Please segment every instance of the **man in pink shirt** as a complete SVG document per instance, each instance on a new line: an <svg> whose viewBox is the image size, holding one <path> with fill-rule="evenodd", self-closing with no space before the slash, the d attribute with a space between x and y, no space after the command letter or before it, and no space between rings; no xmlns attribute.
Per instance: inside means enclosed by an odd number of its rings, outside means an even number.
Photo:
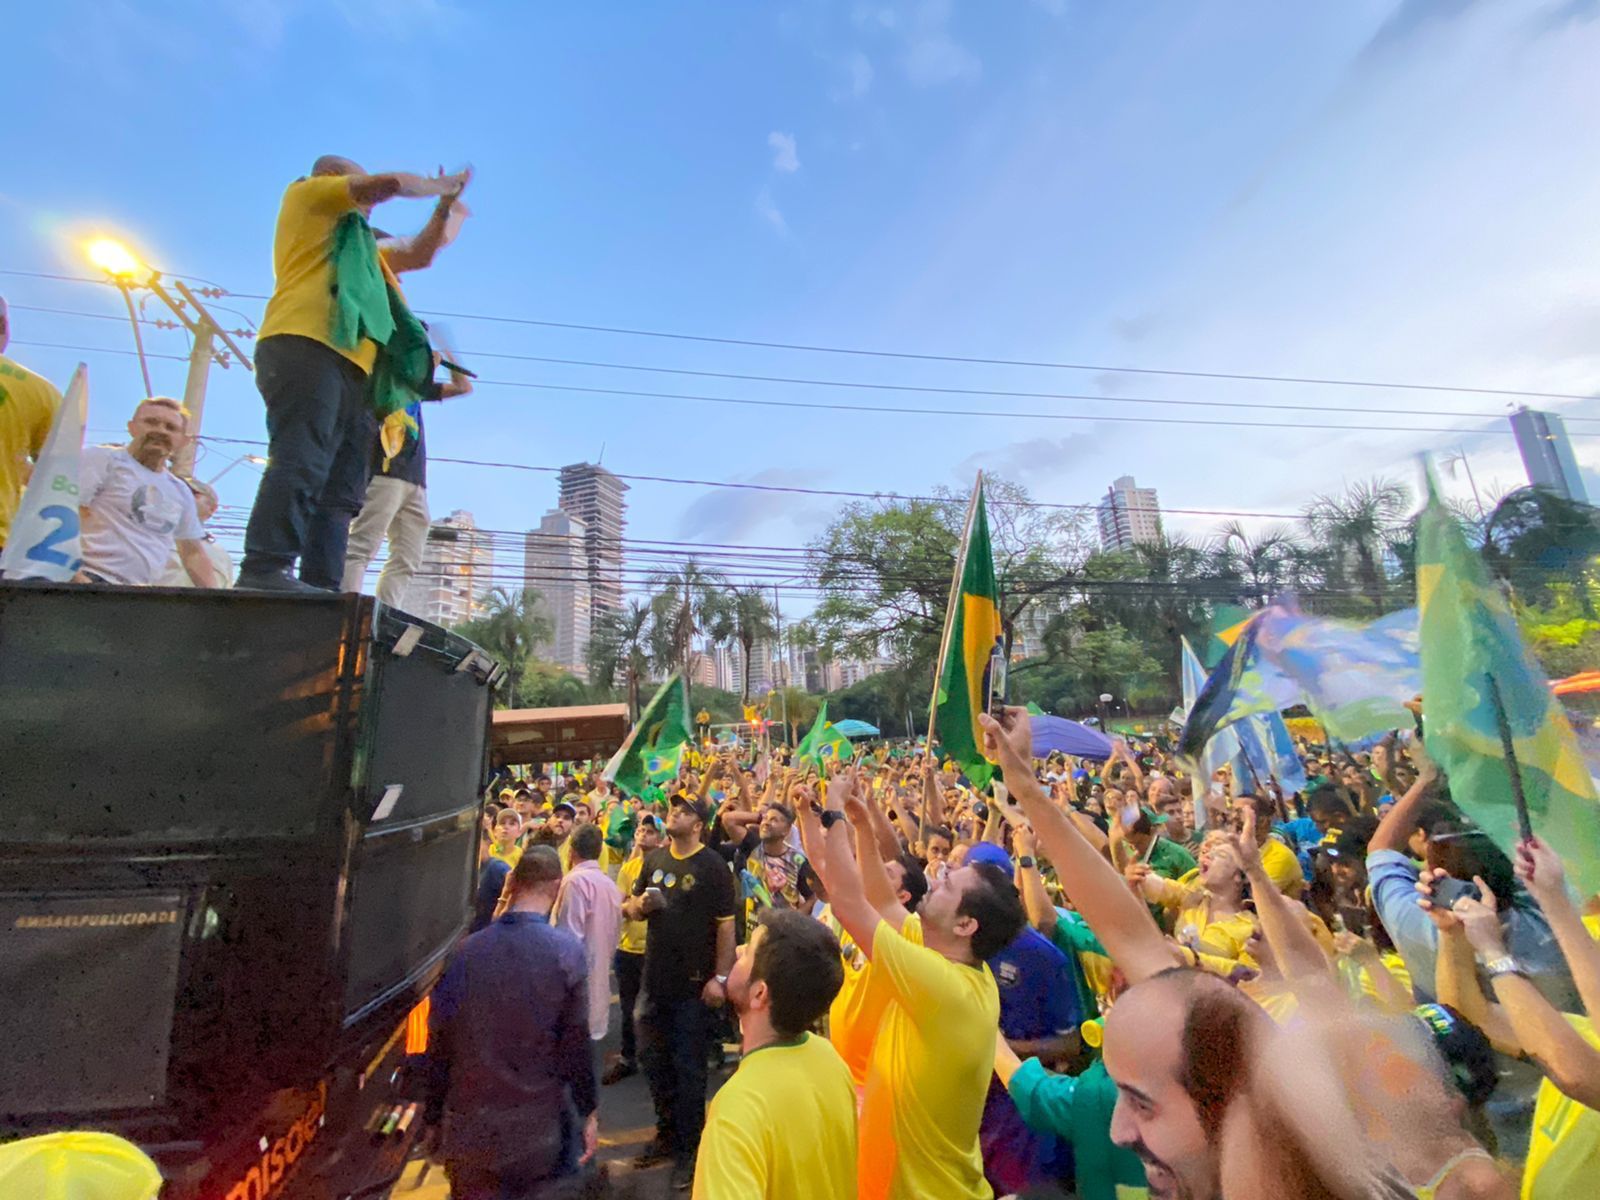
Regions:
<svg viewBox="0 0 1600 1200"><path fill-rule="evenodd" d="M572 933L583 943L588 967L588 1015L591 1040L599 1043L607 1033L611 992L609 974L622 923L622 897L616 885L601 868L598 861L604 842L600 827L587 823L578 827L571 836L571 867L562 882L554 913L554 925Z"/></svg>

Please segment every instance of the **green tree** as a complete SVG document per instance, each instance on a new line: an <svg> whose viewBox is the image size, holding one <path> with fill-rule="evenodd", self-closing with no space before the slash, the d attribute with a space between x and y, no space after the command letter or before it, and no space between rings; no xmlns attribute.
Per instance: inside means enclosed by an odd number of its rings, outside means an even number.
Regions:
<svg viewBox="0 0 1600 1200"><path fill-rule="evenodd" d="M690 558L673 570L655 573L651 581L656 592L650 604L653 615L651 626L651 656L655 666L665 671L679 670L687 674L691 656L693 639L716 613L722 601L722 593L728 586L726 578Z"/></svg>
<svg viewBox="0 0 1600 1200"><path fill-rule="evenodd" d="M539 609L540 594L531 588L517 591L496 587L484 596L481 615L457 626L456 631L482 647L497 659L506 670L505 684L500 693L501 703L516 703L520 682L534 656L534 648L549 641L554 633L552 623Z"/></svg>
<svg viewBox="0 0 1600 1200"><path fill-rule="evenodd" d="M1335 589L1352 587L1364 597L1372 615L1385 610L1388 579L1384 559L1399 545L1410 545L1410 523L1406 518L1412 495L1404 485L1391 479L1375 478L1350 485L1342 495L1318 495L1304 510L1304 520L1324 563L1325 583Z"/></svg>
<svg viewBox="0 0 1600 1200"><path fill-rule="evenodd" d="M741 702L749 703L752 660L755 643L774 640L778 633L774 610L758 585L743 586L733 585L716 597L706 618L707 634L715 642L733 641L742 648Z"/></svg>
<svg viewBox="0 0 1600 1200"><path fill-rule="evenodd" d="M1485 522L1483 555L1491 570L1508 582L1523 601L1535 605L1550 604L1558 588L1575 603L1580 615L1592 621L1598 617L1591 591L1600 577L1600 509L1565 498L1545 488L1529 486L1509 493L1498 503Z"/></svg>
<svg viewBox="0 0 1600 1200"><path fill-rule="evenodd" d="M606 689L616 687L620 676L625 692L631 719L636 719L640 710L640 685L647 675L650 663L654 614L651 606L634 599L623 610L603 610L592 622L590 639L586 654L591 684Z"/></svg>

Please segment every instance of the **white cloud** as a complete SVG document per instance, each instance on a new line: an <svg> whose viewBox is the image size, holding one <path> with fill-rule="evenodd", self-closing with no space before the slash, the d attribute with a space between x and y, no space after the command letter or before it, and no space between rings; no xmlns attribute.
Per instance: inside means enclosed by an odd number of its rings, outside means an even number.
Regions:
<svg viewBox="0 0 1600 1200"><path fill-rule="evenodd" d="M794 135L773 130L768 136L767 142L773 153L773 169L782 173L792 173L799 170L800 164L797 154L797 147Z"/></svg>
<svg viewBox="0 0 1600 1200"><path fill-rule="evenodd" d="M846 57L843 64L847 77L846 88L844 94L850 98L858 99L866 95L874 82L875 72L871 61L863 52L855 51Z"/></svg>
<svg viewBox="0 0 1600 1200"><path fill-rule="evenodd" d="M952 9L951 0L923 0L916 7L905 30L905 43L900 62L909 82L917 86L936 86L977 78L981 73L981 60L952 37L948 26Z"/></svg>
<svg viewBox="0 0 1600 1200"><path fill-rule="evenodd" d="M755 205L757 213L765 220L781 235L785 237L789 235L789 226L783 214L776 204L769 186L763 186L757 194Z"/></svg>

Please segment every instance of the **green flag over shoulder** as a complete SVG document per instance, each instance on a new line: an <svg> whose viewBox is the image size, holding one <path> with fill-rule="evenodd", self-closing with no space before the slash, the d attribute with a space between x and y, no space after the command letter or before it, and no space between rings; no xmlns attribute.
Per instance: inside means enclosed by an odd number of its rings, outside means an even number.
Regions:
<svg viewBox="0 0 1600 1200"><path fill-rule="evenodd" d="M943 639L930 721L947 755L957 763L975 787L982 788L996 775L996 765L984 756L978 716L988 709L991 671L996 648L1003 645L1003 632L981 472L976 482L957 559Z"/></svg>
<svg viewBox="0 0 1600 1200"><path fill-rule="evenodd" d="M605 768L604 775L630 796L638 796L650 782L669 778L676 771L682 745L690 739L688 691L686 681L675 671L662 685L643 711L622 745Z"/></svg>
<svg viewBox="0 0 1600 1200"><path fill-rule="evenodd" d="M1586 896L1600 890L1600 801L1567 719L1522 639L1506 598L1439 499L1429 475L1427 504L1418 521L1417 570L1426 749L1448 778L1452 800L1504 848L1510 849L1519 836L1511 773L1518 770L1533 830L1561 854L1573 881ZM1497 690L1513 753L1509 762L1496 705Z"/></svg>

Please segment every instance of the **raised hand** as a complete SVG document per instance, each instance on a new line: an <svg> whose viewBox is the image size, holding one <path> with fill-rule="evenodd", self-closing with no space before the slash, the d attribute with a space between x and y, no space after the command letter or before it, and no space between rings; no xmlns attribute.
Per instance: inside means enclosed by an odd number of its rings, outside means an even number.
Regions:
<svg viewBox="0 0 1600 1200"><path fill-rule="evenodd" d="M1434 923L1441 933L1461 928L1461 921L1450 909L1440 906L1434 902L1435 891L1439 883L1450 876L1442 869L1423 869L1415 886L1418 896L1418 904Z"/></svg>
<svg viewBox="0 0 1600 1200"><path fill-rule="evenodd" d="M1517 877L1543 907L1548 899L1565 898L1565 879L1564 868L1560 857L1536 835L1517 843L1515 869Z"/></svg>
<svg viewBox="0 0 1600 1200"><path fill-rule="evenodd" d="M1504 937L1498 917L1498 900L1483 879L1475 876L1474 881L1482 896L1481 900L1466 896L1456 901L1452 910L1460 920L1475 951L1485 959L1505 956Z"/></svg>

